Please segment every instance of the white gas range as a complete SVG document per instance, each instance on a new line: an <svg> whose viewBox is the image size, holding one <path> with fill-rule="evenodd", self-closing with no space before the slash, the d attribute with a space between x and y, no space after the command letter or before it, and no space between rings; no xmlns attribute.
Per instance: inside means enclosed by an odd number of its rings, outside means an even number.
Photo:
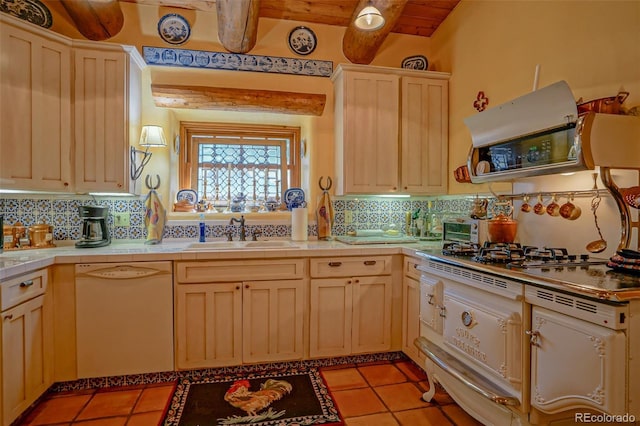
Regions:
<svg viewBox="0 0 640 426"><path fill-rule="evenodd" d="M525 257L523 248L515 247L506 253L467 251L462 255L436 250L419 252L423 259L418 268L421 272L421 298L420 302L421 336L415 343L427 356L425 364L431 387L423 398L430 401L435 390L434 382L440 383L467 412L486 425L529 425L564 419L573 424L577 417L600 415L603 420L640 419L640 350L640 276L609 271L602 259L573 257L561 251L549 258L547 249Z"/></svg>

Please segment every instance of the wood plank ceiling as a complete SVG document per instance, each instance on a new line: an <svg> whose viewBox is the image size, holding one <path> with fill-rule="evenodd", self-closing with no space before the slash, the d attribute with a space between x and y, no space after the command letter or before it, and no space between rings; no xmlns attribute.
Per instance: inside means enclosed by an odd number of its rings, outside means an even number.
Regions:
<svg viewBox="0 0 640 426"><path fill-rule="evenodd" d="M350 23L360 0L260 0L259 17L298 21L347 27ZM408 0L400 16L390 32L427 37L430 37L442 22L459 2L461 0ZM216 2L212 0L122 0L120 1L152 5L158 5L212 12L216 12ZM401 3L397 0L377 1L371 0L373 4L379 3Z"/></svg>

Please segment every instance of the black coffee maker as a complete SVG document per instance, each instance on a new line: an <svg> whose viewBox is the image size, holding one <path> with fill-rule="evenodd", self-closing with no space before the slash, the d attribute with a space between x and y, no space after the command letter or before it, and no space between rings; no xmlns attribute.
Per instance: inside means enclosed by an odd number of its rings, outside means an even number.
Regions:
<svg viewBox="0 0 640 426"><path fill-rule="evenodd" d="M83 222L82 227L82 238L74 245L79 248L90 248L106 246L110 244L111 240L107 225L108 211L108 207L92 206L79 206L79 214Z"/></svg>

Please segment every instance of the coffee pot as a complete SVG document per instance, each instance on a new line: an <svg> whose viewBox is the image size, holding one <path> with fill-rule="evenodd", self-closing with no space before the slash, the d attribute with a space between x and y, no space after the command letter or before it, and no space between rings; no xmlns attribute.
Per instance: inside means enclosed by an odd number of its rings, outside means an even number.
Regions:
<svg viewBox="0 0 640 426"><path fill-rule="evenodd" d="M107 225L108 211L108 207L94 206L79 206L79 214L82 219L82 237L75 245L80 248L84 248L101 247L110 244L110 237Z"/></svg>

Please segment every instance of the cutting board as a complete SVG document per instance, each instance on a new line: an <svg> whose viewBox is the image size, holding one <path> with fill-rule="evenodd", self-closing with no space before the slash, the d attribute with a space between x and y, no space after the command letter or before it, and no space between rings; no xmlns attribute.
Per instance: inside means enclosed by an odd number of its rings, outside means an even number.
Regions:
<svg viewBox="0 0 640 426"><path fill-rule="evenodd" d="M407 236L390 237L380 236L336 236L335 238L337 241L352 245L379 244L392 244L411 243L415 243L419 241L419 240L413 237Z"/></svg>

